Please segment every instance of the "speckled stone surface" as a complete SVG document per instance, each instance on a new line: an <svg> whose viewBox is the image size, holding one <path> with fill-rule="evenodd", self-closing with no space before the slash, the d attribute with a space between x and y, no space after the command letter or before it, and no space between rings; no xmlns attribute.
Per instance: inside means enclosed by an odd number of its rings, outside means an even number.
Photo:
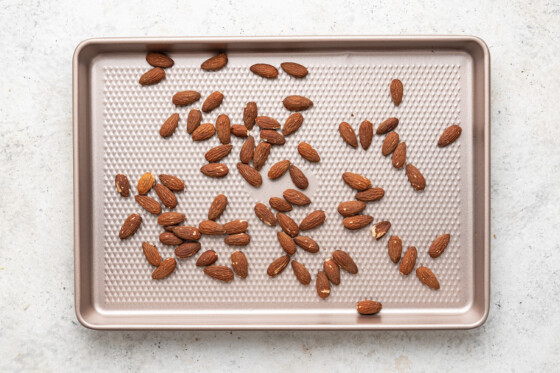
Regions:
<svg viewBox="0 0 560 373"><path fill-rule="evenodd" d="M397 3L375 4L364 1L275 2L257 7L246 1L219 4L215 2L163 3L155 7L147 2L22 2L2 1L0 15L0 67L4 77L0 89L0 177L3 185L0 195L0 370L8 372L26 370L57 371L152 371L156 369L202 371L242 369L246 371L324 370L337 371L552 371L559 371L560 319L556 302L560 295L559 264L558 182L560 157L557 94L560 84L559 58L560 6L557 2L498 2ZM341 34L473 34L481 37L488 43L492 57L492 294L489 320L480 328L468 331L364 332L97 332L85 329L75 320L73 299L71 76L71 53L82 39L99 36L277 35L337 35Z"/></svg>

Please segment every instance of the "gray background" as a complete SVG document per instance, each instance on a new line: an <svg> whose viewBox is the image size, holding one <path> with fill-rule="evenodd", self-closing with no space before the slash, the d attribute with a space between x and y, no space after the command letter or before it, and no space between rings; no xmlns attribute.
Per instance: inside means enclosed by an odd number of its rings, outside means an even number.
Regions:
<svg viewBox="0 0 560 373"><path fill-rule="evenodd" d="M551 1L520 2L502 1L450 1L440 5L436 2L387 2L377 6L368 1L276 1L271 3L243 1L221 2L138 2L87 1L0 1L0 184L0 371L41 370L181 370L198 371L243 369L247 371L318 370L433 371L462 370L558 371L560 318L556 300L560 297L558 202L560 115L558 97L560 74L560 3ZM276 35L339 35L343 34L472 34L482 37L490 47L492 62L492 295L490 318L483 327L469 331L373 332L98 332L85 329L75 321L73 302L71 58L75 46L85 38L103 36Z"/></svg>

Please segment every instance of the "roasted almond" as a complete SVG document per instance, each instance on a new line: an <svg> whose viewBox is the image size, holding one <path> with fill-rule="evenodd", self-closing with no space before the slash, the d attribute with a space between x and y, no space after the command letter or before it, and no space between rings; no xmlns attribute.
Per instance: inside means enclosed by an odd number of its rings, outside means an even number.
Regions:
<svg viewBox="0 0 560 373"><path fill-rule="evenodd" d="M362 212L365 208L366 207L366 203L361 201L347 201L339 204L338 209L338 211L342 216L347 217L353 216L358 214Z"/></svg>
<svg viewBox="0 0 560 373"><path fill-rule="evenodd" d="M323 224L326 218L325 212L320 210L317 210L312 212L304 218L301 222L299 226L300 231L305 231L313 229Z"/></svg>
<svg viewBox="0 0 560 373"><path fill-rule="evenodd" d="M139 228L141 224L142 220L141 216L137 214L130 214L124 222L119 232L119 238L121 239L125 239L133 235Z"/></svg>
<svg viewBox="0 0 560 373"><path fill-rule="evenodd" d="M287 215L283 213L279 212L276 215L276 219L278 223L285 233L286 233L292 237L296 237L299 233L299 228L296 222Z"/></svg>
<svg viewBox="0 0 560 373"><path fill-rule="evenodd" d="M388 231L391 227L391 223L388 221L382 221L377 223L371 228L372 234L372 236L377 240L381 239Z"/></svg>
<svg viewBox="0 0 560 373"><path fill-rule="evenodd" d="M383 305L379 302L371 300L364 300L359 302L358 302L356 306L357 312L362 315L373 315L381 311Z"/></svg>
<svg viewBox="0 0 560 373"><path fill-rule="evenodd" d="M395 168L400 169L404 167L406 160L406 143L404 142L400 142L402 143L399 143L394 152L392 158L392 163Z"/></svg>
<svg viewBox="0 0 560 373"><path fill-rule="evenodd" d="M284 199L293 205L300 206L305 206L310 204L311 200L303 193L294 189L286 189L283 193L283 195Z"/></svg>
<svg viewBox="0 0 560 373"><path fill-rule="evenodd" d="M200 99L201 97L200 93L195 91L191 91L187 90L188 91L184 91L178 92L173 96L172 101L176 106L187 106L192 104Z"/></svg>
<svg viewBox="0 0 560 373"><path fill-rule="evenodd" d="M358 268L356 264L349 254L344 251L340 250L335 250L332 255L333 259L339 267L348 272L352 274L357 274L358 272Z"/></svg>
<svg viewBox="0 0 560 373"><path fill-rule="evenodd" d="M136 195L135 198L136 202L141 206L147 211L152 214L157 215L161 213L162 209L160 203L153 199L147 196L141 195Z"/></svg>
<svg viewBox="0 0 560 373"><path fill-rule="evenodd" d="M137 188L139 194L147 194L153 186L155 182L155 177L149 172L147 172L142 175L138 181Z"/></svg>
<svg viewBox="0 0 560 373"><path fill-rule="evenodd" d="M115 178L115 185L118 192L124 197L128 197L130 194L130 186L129 181L126 175L122 174L117 174Z"/></svg>
<svg viewBox="0 0 560 373"><path fill-rule="evenodd" d="M248 234L244 233L240 233L236 234L228 235L224 240L224 241L227 245L236 246L245 246L249 244L251 239L251 238Z"/></svg>
<svg viewBox="0 0 560 373"><path fill-rule="evenodd" d="M219 106L222 102L224 97L222 93L218 91L215 91L208 96L204 102L202 106L202 111L206 113L210 112Z"/></svg>
<svg viewBox="0 0 560 373"><path fill-rule="evenodd" d="M281 128L281 124L275 119L267 116L258 116L255 121L258 126L262 129L275 130Z"/></svg>
<svg viewBox="0 0 560 373"><path fill-rule="evenodd" d="M210 150L206 152L205 157L207 161L212 163L217 162L226 157L231 151L233 147L231 144L226 144L224 145L220 145L210 149Z"/></svg>
<svg viewBox="0 0 560 373"><path fill-rule="evenodd" d="M256 215L261 221L270 226L276 226L277 224L277 219L267 206L261 203L257 203L254 208L255 213Z"/></svg>
<svg viewBox="0 0 560 373"><path fill-rule="evenodd" d="M179 119L179 115L178 113L174 113L170 117L169 116L163 124L160 129L160 135L163 137L167 137L171 136L174 132L178 125Z"/></svg>
<svg viewBox="0 0 560 373"><path fill-rule="evenodd" d="M398 126L399 122L400 121L396 118L392 117L393 118L389 118L381 123L378 127L376 131L377 135L385 134L392 131Z"/></svg>
<svg viewBox="0 0 560 373"><path fill-rule="evenodd" d="M167 208L171 209L175 208L177 204L177 200L175 194L168 188L162 184L156 183L154 188L160 200Z"/></svg>
<svg viewBox="0 0 560 373"><path fill-rule="evenodd" d="M304 173L296 166L292 164L291 163L289 170L290 176L294 185L300 189L304 190L308 188L309 184L308 180Z"/></svg>
<svg viewBox="0 0 560 373"><path fill-rule="evenodd" d="M189 226L177 226L172 228L172 232L178 237L184 240L195 241L199 240L201 236L201 234L199 230L195 227Z"/></svg>
<svg viewBox="0 0 560 373"><path fill-rule="evenodd" d="M223 226L220 224L214 221L210 220L205 220L201 222L200 221L198 228L201 234L208 235L221 235L225 234L225 230Z"/></svg>
<svg viewBox="0 0 560 373"><path fill-rule="evenodd" d="M179 245L183 243L183 241L172 233L165 231L167 232L162 232L159 237L160 242L166 245Z"/></svg>
<svg viewBox="0 0 560 373"><path fill-rule="evenodd" d="M285 140L284 136L280 133L274 130L261 130L260 133L260 138L264 141L272 145L281 145L285 144Z"/></svg>
<svg viewBox="0 0 560 373"><path fill-rule="evenodd" d="M353 129L350 124L346 122L342 122L339 126L339 132L344 141L354 148L358 148L358 142L357 137Z"/></svg>
<svg viewBox="0 0 560 373"><path fill-rule="evenodd" d="M343 178L344 182L352 188L357 190L359 191L363 191L369 188L371 188L372 184L370 180L367 178L361 175L354 173L349 172L345 172L344 174L343 172Z"/></svg>
<svg viewBox="0 0 560 373"><path fill-rule="evenodd" d="M296 244L293 238L284 232L280 231L281 232L277 232L277 238L281 246L285 252L289 255L291 255L295 254L296 250Z"/></svg>
<svg viewBox="0 0 560 373"><path fill-rule="evenodd" d="M168 188L173 191L183 191L185 187L185 185L183 181L179 178L171 175L164 174L160 174L159 179L162 184Z"/></svg>
<svg viewBox="0 0 560 373"><path fill-rule="evenodd" d="M187 258L192 256L196 254L201 248L201 244L198 242L186 242L176 247L175 252L176 257L181 258Z"/></svg>
<svg viewBox="0 0 560 373"><path fill-rule="evenodd" d="M241 138L247 138L249 135L248 129L244 125L238 124L231 126L231 133L235 136Z"/></svg>
<svg viewBox="0 0 560 373"><path fill-rule="evenodd" d="M399 106L402 101L403 95L403 86L402 82L398 79L393 79L390 85L390 91L392 99L392 100L396 106Z"/></svg>
<svg viewBox="0 0 560 373"><path fill-rule="evenodd" d="M208 212L208 219L210 220L214 220L218 219L225 210L228 203L228 200L226 196L222 194L220 194L214 198L213 202L212 202Z"/></svg>
<svg viewBox="0 0 560 373"><path fill-rule="evenodd" d="M216 265L212 265L214 266L209 266L204 268L204 273L209 276L217 280L224 282L229 282L233 281L234 277L233 271L228 267L226 266Z"/></svg>
<svg viewBox="0 0 560 373"><path fill-rule="evenodd" d="M253 163L254 167L256 170L260 170L265 163L268 158L269 154L270 154L271 146L270 144L265 142L260 142L256 147L254 151L253 159Z"/></svg>
<svg viewBox="0 0 560 373"><path fill-rule="evenodd" d="M238 219L229 222L223 225L223 226L225 230L226 234L236 234L246 232L248 228L248 222L245 220Z"/></svg>
<svg viewBox="0 0 560 373"><path fill-rule="evenodd" d="M176 225L182 223L186 218L185 214L176 212L165 212L158 216L158 224L164 226Z"/></svg>
<svg viewBox="0 0 560 373"><path fill-rule="evenodd" d="M204 266L208 266L213 264L218 260L218 256L216 252L212 250L207 250L199 256L196 262L196 266L202 267Z"/></svg>
<svg viewBox="0 0 560 373"><path fill-rule="evenodd" d="M400 273L404 275L407 275L411 273L416 263L417 254L417 250L415 247L411 246L407 251L402 258L402 260L399 269Z"/></svg>
<svg viewBox="0 0 560 373"><path fill-rule="evenodd" d="M302 157L310 162L314 162L315 163L320 161L320 157L318 153L310 144L303 142L298 145L298 151L299 153Z"/></svg>
<svg viewBox="0 0 560 373"><path fill-rule="evenodd" d="M383 142L382 149L382 155L387 156L393 152L397 147L399 143L399 137L398 133L393 131L388 134L387 135Z"/></svg>
<svg viewBox="0 0 560 373"><path fill-rule="evenodd" d="M201 64L201 69L208 71L216 71L221 69L226 66L228 62L228 58L226 54L224 53L220 53L208 59Z"/></svg>
<svg viewBox="0 0 560 373"><path fill-rule="evenodd" d="M240 153L240 159L242 163L249 164L253 158L255 145L255 140L253 136L249 136L244 142L241 148Z"/></svg>
<svg viewBox="0 0 560 373"><path fill-rule="evenodd" d="M159 67L155 67L149 70L140 77L139 82L142 85L152 85L158 83L165 78L165 71Z"/></svg>
<svg viewBox="0 0 560 373"><path fill-rule="evenodd" d="M388 253L390 258L392 262L397 263L400 261L402 253L402 241L399 237L394 235L389 238L388 243Z"/></svg>
<svg viewBox="0 0 560 373"><path fill-rule="evenodd" d="M165 54L158 52L151 52L146 55L146 61L151 65L155 67L166 68L172 67L174 64L174 60L169 57Z"/></svg>
<svg viewBox="0 0 560 373"><path fill-rule="evenodd" d="M384 196L384 190L381 188L369 188L356 194L355 197L357 200L365 202L369 202L376 201L380 199Z"/></svg>
<svg viewBox="0 0 560 373"><path fill-rule="evenodd" d="M327 276L327 277L331 283L335 285L339 285L340 283L340 269L337 263L332 259L327 259L323 264L323 270Z"/></svg>
<svg viewBox="0 0 560 373"><path fill-rule="evenodd" d="M282 130L282 134L287 137L295 132L300 128L303 123L304 118L302 114L300 113L293 113L287 118L285 122Z"/></svg>
<svg viewBox="0 0 560 373"><path fill-rule="evenodd" d="M268 177L273 180L281 177L287 171L290 166L290 161L288 160L283 160L279 162L278 162L271 167L268 172Z"/></svg>
<svg viewBox="0 0 560 373"><path fill-rule="evenodd" d="M330 284L328 279L326 275L323 271L319 271L317 275L316 282L316 290L320 298L325 299L330 295Z"/></svg>
<svg viewBox="0 0 560 373"><path fill-rule="evenodd" d="M236 251L232 253L230 258L233 270L237 276L241 277L242 278L246 278L248 275L248 262L246 257L244 253L240 251Z"/></svg>
<svg viewBox="0 0 560 373"><path fill-rule="evenodd" d="M250 67L250 71L257 75L258 75L264 78L271 79L276 79L278 75L278 70L273 66L268 64L264 64L260 63L262 64L255 64Z"/></svg>
<svg viewBox="0 0 560 373"><path fill-rule="evenodd" d="M410 183L414 189L420 191L425 189L426 183L425 179L418 169L413 165L411 164L407 164L406 167L406 172Z"/></svg>
<svg viewBox="0 0 560 373"><path fill-rule="evenodd" d="M446 128L440 137L438 141L438 146L443 147L447 146L456 141L460 136L462 132L462 128L458 125L451 125L450 127Z"/></svg>
<svg viewBox="0 0 560 373"><path fill-rule="evenodd" d="M359 136L361 145L364 150L367 150L370 146L372 142L373 136L373 124L369 121L368 120L364 120L361 124L359 128Z"/></svg>
<svg viewBox="0 0 560 373"><path fill-rule="evenodd" d="M195 141L202 141L206 140L210 138L215 134L216 130L213 124L211 123L205 123L196 128L192 134L192 139Z"/></svg>
<svg viewBox="0 0 560 373"><path fill-rule="evenodd" d="M290 256L286 255L285 255L278 258L272 262L269 266L267 270L267 274L271 277L274 277L281 273L286 267L290 261Z"/></svg>
<svg viewBox="0 0 560 373"><path fill-rule="evenodd" d="M343 219L343 226L348 229L351 230L356 230L361 229L372 223L373 219L373 217L368 215L354 215L356 216L347 217Z"/></svg>
<svg viewBox="0 0 560 373"><path fill-rule="evenodd" d="M311 238L307 236L298 236L294 237L294 239L295 244L300 247L306 251L312 253L316 253L318 252L320 248L317 242Z"/></svg>
<svg viewBox="0 0 560 373"><path fill-rule="evenodd" d="M286 62L281 64L281 68L288 74L296 78L301 78L305 77L308 73L308 71L306 67L300 64L291 62Z"/></svg>
<svg viewBox="0 0 560 373"><path fill-rule="evenodd" d="M230 120L228 116L224 114L220 114L216 121L216 133L218 138L222 144L229 144L231 141L231 131Z"/></svg>
<svg viewBox="0 0 560 373"><path fill-rule="evenodd" d="M229 170L227 166L225 164L221 163L210 163L201 167L201 172L207 176L215 178L220 178L224 177L228 174Z"/></svg>
<svg viewBox="0 0 560 373"><path fill-rule="evenodd" d="M296 95L286 97L283 101L283 104L286 109L292 111L303 111L308 109L313 106L313 102L309 99L305 97Z"/></svg>
<svg viewBox="0 0 560 373"><path fill-rule="evenodd" d="M254 168L246 164L240 162L240 163L237 164L237 168L242 177L251 185L254 187L259 187L262 183L262 178L259 172Z"/></svg>
<svg viewBox="0 0 560 373"><path fill-rule="evenodd" d="M291 263L292 268L295 276L300 283L304 285L308 285L311 281L311 276L309 272L305 266L299 262L292 260Z"/></svg>
<svg viewBox="0 0 560 373"><path fill-rule="evenodd" d="M152 265L157 267L161 264L162 260L161 256L159 252L155 246L147 242L143 242L142 245L143 251L146 258L148 262Z"/></svg>
<svg viewBox="0 0 560 373"><path fill-rule="evenodd" d="M435 290L439 290L440 289L440 285L438 280L434 273L428 268L423 266L421 266L417 268L416 273L417 276L422 283L430 288Z"/></svg>
<svg viewBox="0 0 560 373"><path fill-rule="evenodd" d="M200 124L202 119L202 114L200 110L198 109L191 109L188 115L187 120L187 132L188 134L192 134Z"/></svg>
<svg viewBox="0 0 560 373"><path fill-rule="evenodd" d="M152 279L154 279L158 280L163 279L167 277L174 272L174 271L176 267L176 260L173 258L168 258L164 260L163 260L159 266L152 272Z"/></svg>
<svg viewBox="0 0 560 373"><path fill-rule="evenodd" d="M254 102L248 102L245 108L244 107L243 119L244 125L248 128L246 129L251 130L254 126L256 122L256 118L258 115L258 111L257 104Z"/></svg>
<svg viewBox="0 0 560 373"><path fill-rule="evenodd" d="M430 257L435 258L439 257L444 251L448 245L448 244L450 240L450 234L443 234L435 239L431 245L429 249L429 253Z"/></svg>

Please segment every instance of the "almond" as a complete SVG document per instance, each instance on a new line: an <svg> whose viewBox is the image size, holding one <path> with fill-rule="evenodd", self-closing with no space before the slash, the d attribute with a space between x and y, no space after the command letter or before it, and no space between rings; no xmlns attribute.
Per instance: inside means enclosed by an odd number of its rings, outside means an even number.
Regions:
<svg viewBox="0 0 560 373"><path fill-rule="evenodd" d="M218 138L222 144L229 144L231 141L231 131L230 120L228 116L224 114L220 114L216 120L216 132Z"/></svg>
<svg viewBox="0 0 560 373"><path fill-rule="evenodd" d="M175 194L168 188L162 184L156 183L154 188L156 192L156 193L161 201L167 208L171 209L175 208L177 204L177 200Z"/></svg>
<svg viewBox="0 0 560 373"><path fill-rule="evenodd" d="M200 124L202 119L202 114L200 110L196 109L191 109L188 115L187 120L187 132L188 134L192 134Z"/></svg>
<svg viewBox="0 0 560 373"><path fill-rule="evenodd" d="M290 166L290 161L288 160L283 160L279 162L278 162L271 167L268 172L268 177L273 180L281 177L287 171Z"/></svg>
<svg viewBox="0 0 560 373"><path fill-rule="evenodd" d="M160 135L165 138L171 136L174 132L178 125L179 119L179 115L178 113L174 113L169 117L167 119L163 124L160 129Z"/></svg>
<svg viewBox="0 0 560 373"><path fill-rule="evenodd" d="M265 142L261 142L256 146L253 157L253 163L254 167L256 170L260 170L265 163L268 158L269 154L270 154L271 146L270 144Z"/></svg>
<svg viewBox="0 0 560 373"><path fill-rule="evenodd" d="M326 218L325 212L320 210L317 210L312 212L304 218L301 222L299 226L300 231L305 231L313 229L323 224Z"/></svg>
<svg viewBox="0 0 560 373"><path fill-rule="evenodd" d="M231 151L233 147L231 144L226 144L224 145L220 145L210 149L210 150L206 152L205 157L208 162L212 163L217 162L226 157Z"/></svg>
<svg viewBox="0 0 560 373"><path fill-rule="evenodd" d="M233 270L237 276L241 277L242 278L246 278L248 274L248 262L246 257L244 253L240 251L236 251L232 253L230 258Z"/></svg>
<svg viewBox="0 0 560 373"><path fill-rule="evenodd" d="M199 240L201 236L201 234L199 230L195 227L189 226L177 226L172 228L172 232L178 237L184 240L195 241Z"/></svg>
<svg viewBox="0 0 560 373"><path fill-rule="evenodd" d="M155 215L159 215L161 213L162 209L160 203L153 199L147 196L141 195L136 195L135 199L139 205L143 207L144 209L150 213Z"/></svg>
<svg viewBox="0 0 560 373"><path fill-rule="evenodd" d="M218 91L215 91L208 96L204 102L202 106L202 111L206 113L210 112L219 106L222 102L224 97L222 93Z"/></svg>
<svg viewBox="0 0 560 373"><path fill-rule="evenodd" d="M248 102L244 110L243 117L243 121L245 126L250 130L253 128L256 122L256 118L258 115L258 111L257 104L254 102Z"/></svg>
<svg viewBox="0 0 560 373"><path fill-rule="evenodd" d="M393 154L392 159L392 163L395 168L400 169L404 167L406 160L406 144L405 142L401 142L396 148L396 149Z"/></svg>
<svg viewBox="0 0 560 373"><path fill-rule="evenodd" d="M428 268L423 266L421 266L417 268L416 273L417 276L422 283L430 288L435 290L439 290L440 289L440 285L438 280L434 273Z"/></svg>
<svg viewBox="0 0 560 373"><path fill-rule="evenodd" d="M305 159L311 162L315 163L320 161L320 157L316 150L309 144L304 142L303 142L298 145L298 151L301 156Z"/></svg>
<svg viewBox="0 0 560 373"><path fill-rule="evenodd" d="M415 247L411 246L407 251L402 258L401 264L400 265L399 270L401 274L406 275L410 274L414 268L416 261L417 255L417 251Z"/></svg>
<svg viewBox="0 0 560 373"><path fill-rule="evenodd" d="M297 280L303 285L308 285L311 281L311 276L309 272L305 266L299 262L292 260L291 263L292 269Z"/></svg>
<svg viewBox="0 0 560 373"><path fill-rule="evenodd" d="M403 85L401 81L397 79L393 79L390 85L390 91L392 99L392 100L396 106L399 106L402 101L403 95Z"/></svg>
<svg viewBox="0 0 560 373"><path fill-rule="evenodd" d="M323 264L323 270L327 276L330 282L334 284L335 285L339 285L340 283L340 269L337 263L332 259L327 259Z"/></svg>
<svg viewBox="0 0 560 373"><path fill-rule="evenodd" d="M170 232L162 232L159 237L160 242L166 245L179 245L183 243L183 241L172 233Z"/></svg>
<svg viewBox="0 0 560 373"><path fill-rule="evenodd" d="M368 215L354 215L356 216L346 217L343 221L343 226L348 229L351 230L356 230L361 229L368 225L372 223L373 219L374 218Z"/></svg>
<svg viewBox="0 0 560 373"><path fill-rule="evenodd" d="M151 65L155 67L166 68L172 67L174 64L174 60L169 57L165 54L157 52L151 52L146 55L146 61Z"/></svg>
<svg viewBox="0 0 560 373"><path fill-rule="evenodd" d="M236 234L246 232L248 228L248 222L245 220L238 219L229 222L223 225L223 226L225 230L226 234Z"/></svg>
<svg viewBox="0 0 560 373"><path fill-rule="evenodd" d="M152 272L152 279L154 279L158 280L163 279L169 276L175 270L176 266L176 260L173 258L168 258L164 260L163 260L159 266Z"/></svg>
<svg viewBox="0 0 560 373"><path fill-rule="evenodd" d="M330 284L328 279L326 275L323 271L319 271L317 275L316 282L316 289L318 294L320 298L325 299L330 295Z"/></svg>
<svg viewBox="0 0 560 373"><path fill-rule="evenodd" d="M220 224L214 221L210 220L207 220L200 222L198 228L201 234L206 235L221 235L225 234L225 230L223 226Z"/></svg>
<svg viewBox="0 0 560 373"><path fill-rule="evenodd" d="M242 163L249 164L253 158L255 145L255 140L253 136L249 136L244 142L241 148L240 153L240 159Z"/></svg>
<svg viewBox="0 0 560 373"><path fill-rule="evenodd" d="M231 133L235 136L241 138L247 138L249 135L248 128L243 125L237 124L231 126Z"/></svg>
<svg viewBox="0 0 560 373"><path fill-rule="evenodd" d="M220 178L224 177L229 173L229 169L228 168L225 164L221 163L209 163L200 168L201 172L207 176L215 178Z"/></svg>
<svg viewBox="0 0 560 373"><path fill-rule="evenodd" d="M267 116L258 116L255 121L258 126L262 129L275 130L281 128L281 124L275 119Z"/></svg>
<svg viewBox="0 0 560 373"><path fill-rule="evenodd" d="M196 262L196 266L200 267L207 266L214 264L218 259L218 256L215 251L211 250L206 251L200 255Z"/></svg>
<svg viewBox="0 0 560 373"><path fill-rule="evenodd" d="M124 197L128 197L130 194L130 186L129 181L126 175L122 174L117 174L115 178L115 185L118 192Z"/></svg>
<svg viewBox="0 0 560 373"><path fill-rule="evenodd" d="M379 302L371 300L364 300L357 303L356 308L359 314L366 315L373 315L381 311L383 305Z"/></svg>
<svg viewBox="0 0 560 373"><path fill-rule="evenodd" d="M272 145L281 145L285 144L285 139L282 134L276 131L272 130L261 130L260 133L260 138L264 141Z"/></svg>
<svg viewBox="0 0 560 373"><path fill-rule="evenodd" d="M258 75L264 78L271 79L276 79L278 75L278 71L274 66L267 64L255 64L250 67L250 71L257 75Z"/></svg>
<svg viewBox="0 0 560 373"><path fill-rule="evenodd" d="M287 234L285 232L279 231L281 232L277 232L277 238L280 244L283 249L288 255L292 255L295 254L296 250L296 244L292 237L291 237Z"/></svg>
<svg viewBox="0 0 560 373"><path fill-rule="evenodd" d="M276 226L277 224L277 219L267 206L261 203L257 203L254 208L255 213L256 215L261 221L270 226Z"/></svg>
<svg viewBox="0 0 560 373"><path fill-rule="evenodd" d="M152 85L158 83L165 78L166 75L164 70L158 67L155 67L149 70L140 77L139 82L142 85Z"/></svg>
<svg viewBox="0 0 560 373"><path fill-rule="evenodd" d="M402 253L402 241L399 237L394 235L389 238L388 243L388 250L389 256L392 262L397 263L400 261Z"/></svg>
<svg viewBox="0 0 560 373"><path fill-rule="evenodd" d="M158 216L158 224L164 226L176 225L179 224L185 220L186 218L185 214L176 212L165 212Z"/></svg>
<svg viewBox="0 0 560 373"><path fill-rule="evenodd" d="M201 97L200 93L195 91L180 91L182 92L178 92L173 96L172 101L176 106L187 106L192 104L200 99Z"/></svg>
<svg viewBox="0 0 560 373"><path fill-rule="evenodd" d="M280 212L279 211L276 215L276 219L278 223L285 233L286 233L292 237L298 236L299 232L299 228L295 221L285 214Z"/></svg>
<svg viewBox="0 0 560 373"><path fill-rule="evenodd" d="M187 258L192 256L196 254L201 248L201 244L198 242L186 242L176 247L175 252L176 257L181 258Z"/></svg>
<svg viewBox="0 0 560 373"><path fill-rule="evenodd" d="M278 258L272 262L269 266L267 270L267 274L271 277L274 277L281 273L286 267L290 261L290 256L286 255L285 255Z"/></svg>
<svg viewBox="0 0 560 373"><path fill-rule="evenodd" d="M410 183L415 190L420 191L425 189L426 183L425 179L418 169L414 166L411 164L407 164L406 167L406 172Z"/></svg>
<svg viewBox="0 0 560 373"><path fill-rule="evenodd" d="M141 224L142 220L141 216L137 214L130 214L124 222L120 230L119 234L119 238L121 239L125 239L133 235L139 228Z"/></svg>
<svg viewBox="0 0 560 373"><path fill-rule="evenodd" d="M292 164L289 169L290 176L294 185L300 189L304 190L308 188L309 184L308 180L304 173L296 166Z"/></svg>
<svg viewBox="0 0 560 373"><path fill-rule="evenodd" d="M462 128L458 125L451 125L450 127L446 128L440 137L438 141L438 146L443 147L447 146L456 141L460 136L462 132Z"/></svg>
<svg viewBox="0 0 560 373"><path fill-rule="evenodd" d="M270 197L269 202L270 206L278 211L283 212L288 212L292 210L292 205L284 199L283 198L275 197Z"/></svg>
<svg viewBox="0 0 560 373"><path fill-rule="evenodd" d="M209 209L208 214L208 219L210 220L214 220L218 219L225 210L228 203L227 197L223 194L219 194L219 195L215 197Z"/></svg>
<svg viewBox="0 0 560 373"><path fill-rule="evenodd" d="M287 118L285 122L282 130L282 134L287 137L288 136L294 133L300 128L303 123L304 118L302 114L300 113L293 113Z"/></svg>
<svg viewBox="0 0 560 373"><path fill-rule="evenodd" d="M208 71L216 71L221 69L226 66L228 62L228 58L226 54L224 53L220 53L208 59L201 64L201 69Z"/></svg>
<svg viewBox="0 0 560 373"><path fill-rule="evenodd" d="M344 217L348 217L359 214L361 212L365 209L366 205L366 203L361 201L347 201L339 204L338 208L338 212Z"/></svg>
<svg viewBox="0 0 560 373"><path fill-rule="evenodd" d="M388 156L390 154L396 149L398 144L399 144L399 135L395 132L393 131L388 134L385 139L382 146L382 153L384 156Z"/></svg>
<svg viewBox="0 0 560 373"><path fill-rule="evenodd" d="M151 173L147 172L142 175L138 181L137 188L139 194L147 194L153 186L155 182L155 178Z"/></svg>
<svg viewBox="0 0 560 373"><path fill-rule="evenodd" d="M192 134L192 139L195 141L202 141L206 140L210 138L215 134L216 130L214 126L210 123L205 123L196 128Z"/></svg>
<svg viewBox="0 0 560 373"><path fill-rule="evenodd" d="M400 121L396 118L392 117L393 118L389 118L381 123L378 127L376 131L377 135L385 134L392 131L398 126L399 122Z"/></svg>
<svg viewBox="0 0 560 373"><path fill-rule="evenodd" d="M283 101L283 104L286 109L292 111L303 111L308 109L313 106L313 102L309 99L305 97L296 95L286 97Z"/></svg>
<svg viewBox="0 0 560 373"><path fill-rule="evenodd" d="M143 251L146 258L148 262L152 265L157 267L161 264L162 260L161 256L159 252L155 246L147 242L143 242L142 245Z"/></svg>
<svg viewBox="0 0 560 373"><path fill-rule="evenodd" d="M373 125L370 121L366 120L361 123L359 130L359 136L361 145L365 151L366 150L370 147L373 137Z"/></svg>
<svg viewBox="0 0 560 373"><path fill-rule="evenodd" d="M249 244L251 239L251 238L248 234L244 233L240 233L236 234L228 235L224 240L224 241L227 245L236 246L245 246Z"/></svg>
<svg viewBox="0 0 560 373"><path fill-rule="evenodd" d="M281 68L288 74L296 78L301 78L305 77L308 73L308 71L306 67L297 63L290 62L286 62L281 64Z"/></svg>
<svg viewBox="0 0 560 373"><path fill-rule="evenodd" d="M344 251L340 250L335 250L332 255L334 260L339 267L348 272L352 274L357 274L358 272L358 268L354 261L350 256L349 254Z"/></svg>
<svg viewBox="0 0 560 373"><path fill-rule="evenodd" d="M450 234L443 234L435 239L431 245L429 249L429 253L430 257L435 258L439 257L444 251L448 245L448 244L450 240Z"/></svg>
<svg viewBox="0 0 560 373"><path fill-rule="evenodd" d="M369 188L356 194L355 197L357 200L365 202L369 202L376 201L380 199L384 196L384 190L381 188Z"/></svg>
<svg viewBox="0 0 560 373"><path fill-rule="evenodd" d="M346 122L342 122L339 126L339 132L344 141L354 148L358 148L358 141L355 133L353 129L350 124Z"/></svg>
<svg viewBox="0 0 560 373"><path fill-rule="evenodd" d="M183 191L185 187L185 185L183 181L179 178L171 175L164 174L160 174L159 179L164 186L173 191Z"/></svg>
<svg viewBox="0 0 560 373"><path fill-rule="evenodd" d="M237 168L242 177L251 185L254 187L259 187L262 183L262 178L259 172L254 168L246 164L240 162L240 163L237 164Z"/></svg>
<svg viewBox="0 0 560 373"><path fill-rule="evenodd" d="M354 173L349 172L345 172L343 175L343 179L346 184L350 186L350 187L359 191L363 191L369 188L371 188L372 184L370 180L367 178L361 175Z"/></svg>
<svg viewBox="0 0 560 373"><path fill-rule="evenodd" d="M312 253L316 253L318 252L320 248L316 241L315 241L311 238L307 236L298 236L294 237L294 239L295 244L300 247L306 251Z"/></svg>
<svg viewBox="0 0 560 373"><path fill-rule="evenodd" d="M308 205L312 202L311 201L305 194L294 189L286 189L283 193L283 197L290 203L293 205L300 206L304 206Z"/></svg>
<svg viewBox="0 0 560 373"><path fill-rule="evenodd" d="M233 271L228 267L219 265L212 265L214 266L209 266L205 268L204 269L204 273L209 276L217 280L224 282L229 282L233 281L234 277Z"/></svg>
<svg viewBox="0 0 560 373"><path fill-rule="evenodd" d="M377 223L371 228L372 234L372 236L377 240L381 239L388 231L391 227L391 223L388 221L382 221Z"/></svg>

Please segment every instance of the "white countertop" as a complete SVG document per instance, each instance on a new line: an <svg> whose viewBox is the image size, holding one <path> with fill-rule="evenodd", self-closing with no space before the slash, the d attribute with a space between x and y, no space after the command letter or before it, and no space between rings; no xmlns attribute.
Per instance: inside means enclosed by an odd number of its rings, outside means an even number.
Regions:
<svg viewBox="0 0 560 373"><path fill-rule="evenodd" d="M559 179L560 111L560 3L556 1L449 1L439 6L437 2L388 2L376 5L369 1L278 1L258 7L248 1L167 2L129 1L70 1L34 2L9 0L0 2L0 178L2 186L0 197L0 371L8 372L35 369L45 371L134 371L177 370L201 371L242 369L246 371L357 371L560 371L560 272ZM485 39L492 57L492 248L491 306L489 320L479 329L467 331L364 332L102 332L89 330L79 325L74 314L73 261L71 85L71 60L74 47L84 38L108 36L297 35L355 35L360 34L472 34Z"/></svg>

